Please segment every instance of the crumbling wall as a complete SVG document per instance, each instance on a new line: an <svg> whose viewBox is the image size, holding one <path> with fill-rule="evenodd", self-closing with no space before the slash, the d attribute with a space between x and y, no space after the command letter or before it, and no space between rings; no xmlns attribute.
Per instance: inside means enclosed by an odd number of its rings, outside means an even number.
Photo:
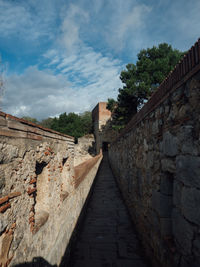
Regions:
<svg viewBox="0 0 200 267"><path fill-rule="evenodd" d="M15 265L19 263L30 262L36 257L40 257L51 264L59 264L64 253L94 178L100 161L94 163L90 168L90 173L87 172L78 185L74 170L74 139L70 137L16 118L4 113L0 113L0 266Z"/></svg>
<svg viewBox="0 0 200 267"><path fill-rule="evenodd" d="M162 84L158 90L138 114L132 120L125 130L111 146L109 153L110 162L129 209L149 258L152 260L153 266L176 267L200 266L200 214L199 210L200 190L200 79L200 41L198 41Z"/></svg>
<svg viewBox="0 0 200 267"><path fill-rule="evenodd" d="M78 141L76 145L75 143L74 160L74 165L76 166L89 159L95 156L96 155L95 146L95 142L94 135L92 134L88 134L82 137L78 138Z"/></svg>

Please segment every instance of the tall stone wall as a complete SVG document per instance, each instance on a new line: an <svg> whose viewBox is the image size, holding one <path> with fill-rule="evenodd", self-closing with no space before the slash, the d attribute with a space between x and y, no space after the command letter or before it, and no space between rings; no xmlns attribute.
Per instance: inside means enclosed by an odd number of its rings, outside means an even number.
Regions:
<svg viewBox="0 0 200 267"><path fill-rule="evenodd" d="M74 140L73 138L36 125L9 115L4 113L0 113L0 266L14 266L19 263L30 262L36 257L40 257L51 264L59 264L69 241L91 186L99 165L101 157L96 158L83 166L84 175L80 176L74 168Z"/></svg>
<svg viewBox="0 0 200 267"><path fill-rule="evenodd" d="M200 266L200 145L200 39L190 50L183 59L161 85L159 89L137 115L133 119L121 135L113 142L109 151L110 162L130 212L146 251L154 266L165 267L195 267Z"/></svg>

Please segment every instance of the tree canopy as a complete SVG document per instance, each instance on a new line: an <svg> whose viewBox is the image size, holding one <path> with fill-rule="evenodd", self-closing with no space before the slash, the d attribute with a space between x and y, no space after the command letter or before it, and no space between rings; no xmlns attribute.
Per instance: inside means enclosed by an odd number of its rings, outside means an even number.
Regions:
<svg viewBox="0 0 200 267"><path fill-rule="evenodd" d="M52 129L59 132L64 133L71 136L74 136L76 139L86 134L92 133L92 119L91 112L87 111L81 114L70 113L68 114L64 113L59 116L59 118L54 118L50 120L48 119L44 121L47 122L47 126ZM43 120L43 124L44 126L44 122Z"/></svg>
<svg viewBox="0 0 200 267"><path fill-rule="evenodd" d="M184 53L176 49L173 49L169 44L163 43L158 45L158 47L154 46L151 48L141 50L137 56L138 58L136 64L130 64L126 65L126 69L121 72L120 78L123 84L123 88L120 88L116 102L114 99L108 99L107 107L113 114L113 124L115 128L119 129L124 127L132 117L141 107L144 103L158 87L163 80L174 67L178 62L184 54Z"/></svg>
<svg viewBox="0 0 200 267"><path fill-rule="evenodd" d="M59 117L43 119L40 123L37 119L30 117L27 116L22 118L28 121L41 125L46 128L52 129L59 132L75 137L75 139L87 134L92 133L92 117L91 112L87 111L85 113L79 114L72 113L66 114L66 112L60 115Z"/></svg>

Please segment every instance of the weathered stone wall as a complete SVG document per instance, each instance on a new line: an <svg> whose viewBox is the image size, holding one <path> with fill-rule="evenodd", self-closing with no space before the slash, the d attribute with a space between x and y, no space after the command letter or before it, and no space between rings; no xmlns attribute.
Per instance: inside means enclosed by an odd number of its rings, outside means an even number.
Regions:
<svg viewBox="0 0 200 267"><path fill-rule="evenodd" d="M179 267L200 266L200 143L200 40L176 67L149 102L132 120L125 130L111 146L109 153L110 162L134 222L136 225L147 254L152 261L154 266L173 267Z"/></svg>
<svg viewBox="0 0 200 267"><path fill-rule="evenodd" d="M0 113L0 266L13 266L18 263L31 262L34 257L41 257L51 264L59 264L64 253L73 231L82 208L87 196L101 160L101 156L88 165L86 162L84 176L79 177L74 169L74 139L70 137L16 118L4 113Z"/></svg>
<svg viewBox="0 0 200 267"><path fill-rule="evenodd" d="M87 160L91 158L96 155L95 146L95 142L94 135L92 134L88 134L82 137L78 138L78 142L79 143L75 144L74 163L74 166L76 166Z"/></svg>

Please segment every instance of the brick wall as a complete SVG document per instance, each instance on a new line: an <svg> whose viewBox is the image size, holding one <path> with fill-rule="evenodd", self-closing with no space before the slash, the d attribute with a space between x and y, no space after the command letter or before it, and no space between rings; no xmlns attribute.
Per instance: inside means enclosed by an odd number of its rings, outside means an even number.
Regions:
<svg viewBox="0 0 200 267"><path fill-rule="evenodd" d="M94 131L96 148L97 155L100 151L101 148L102 150L103 144L104 142L109 143L115 139L117 135L117 132L112 129L111 126L111 112L106 108L107 104L107 102L101 102L96 105L92 112L93 122Z"/></svg>

